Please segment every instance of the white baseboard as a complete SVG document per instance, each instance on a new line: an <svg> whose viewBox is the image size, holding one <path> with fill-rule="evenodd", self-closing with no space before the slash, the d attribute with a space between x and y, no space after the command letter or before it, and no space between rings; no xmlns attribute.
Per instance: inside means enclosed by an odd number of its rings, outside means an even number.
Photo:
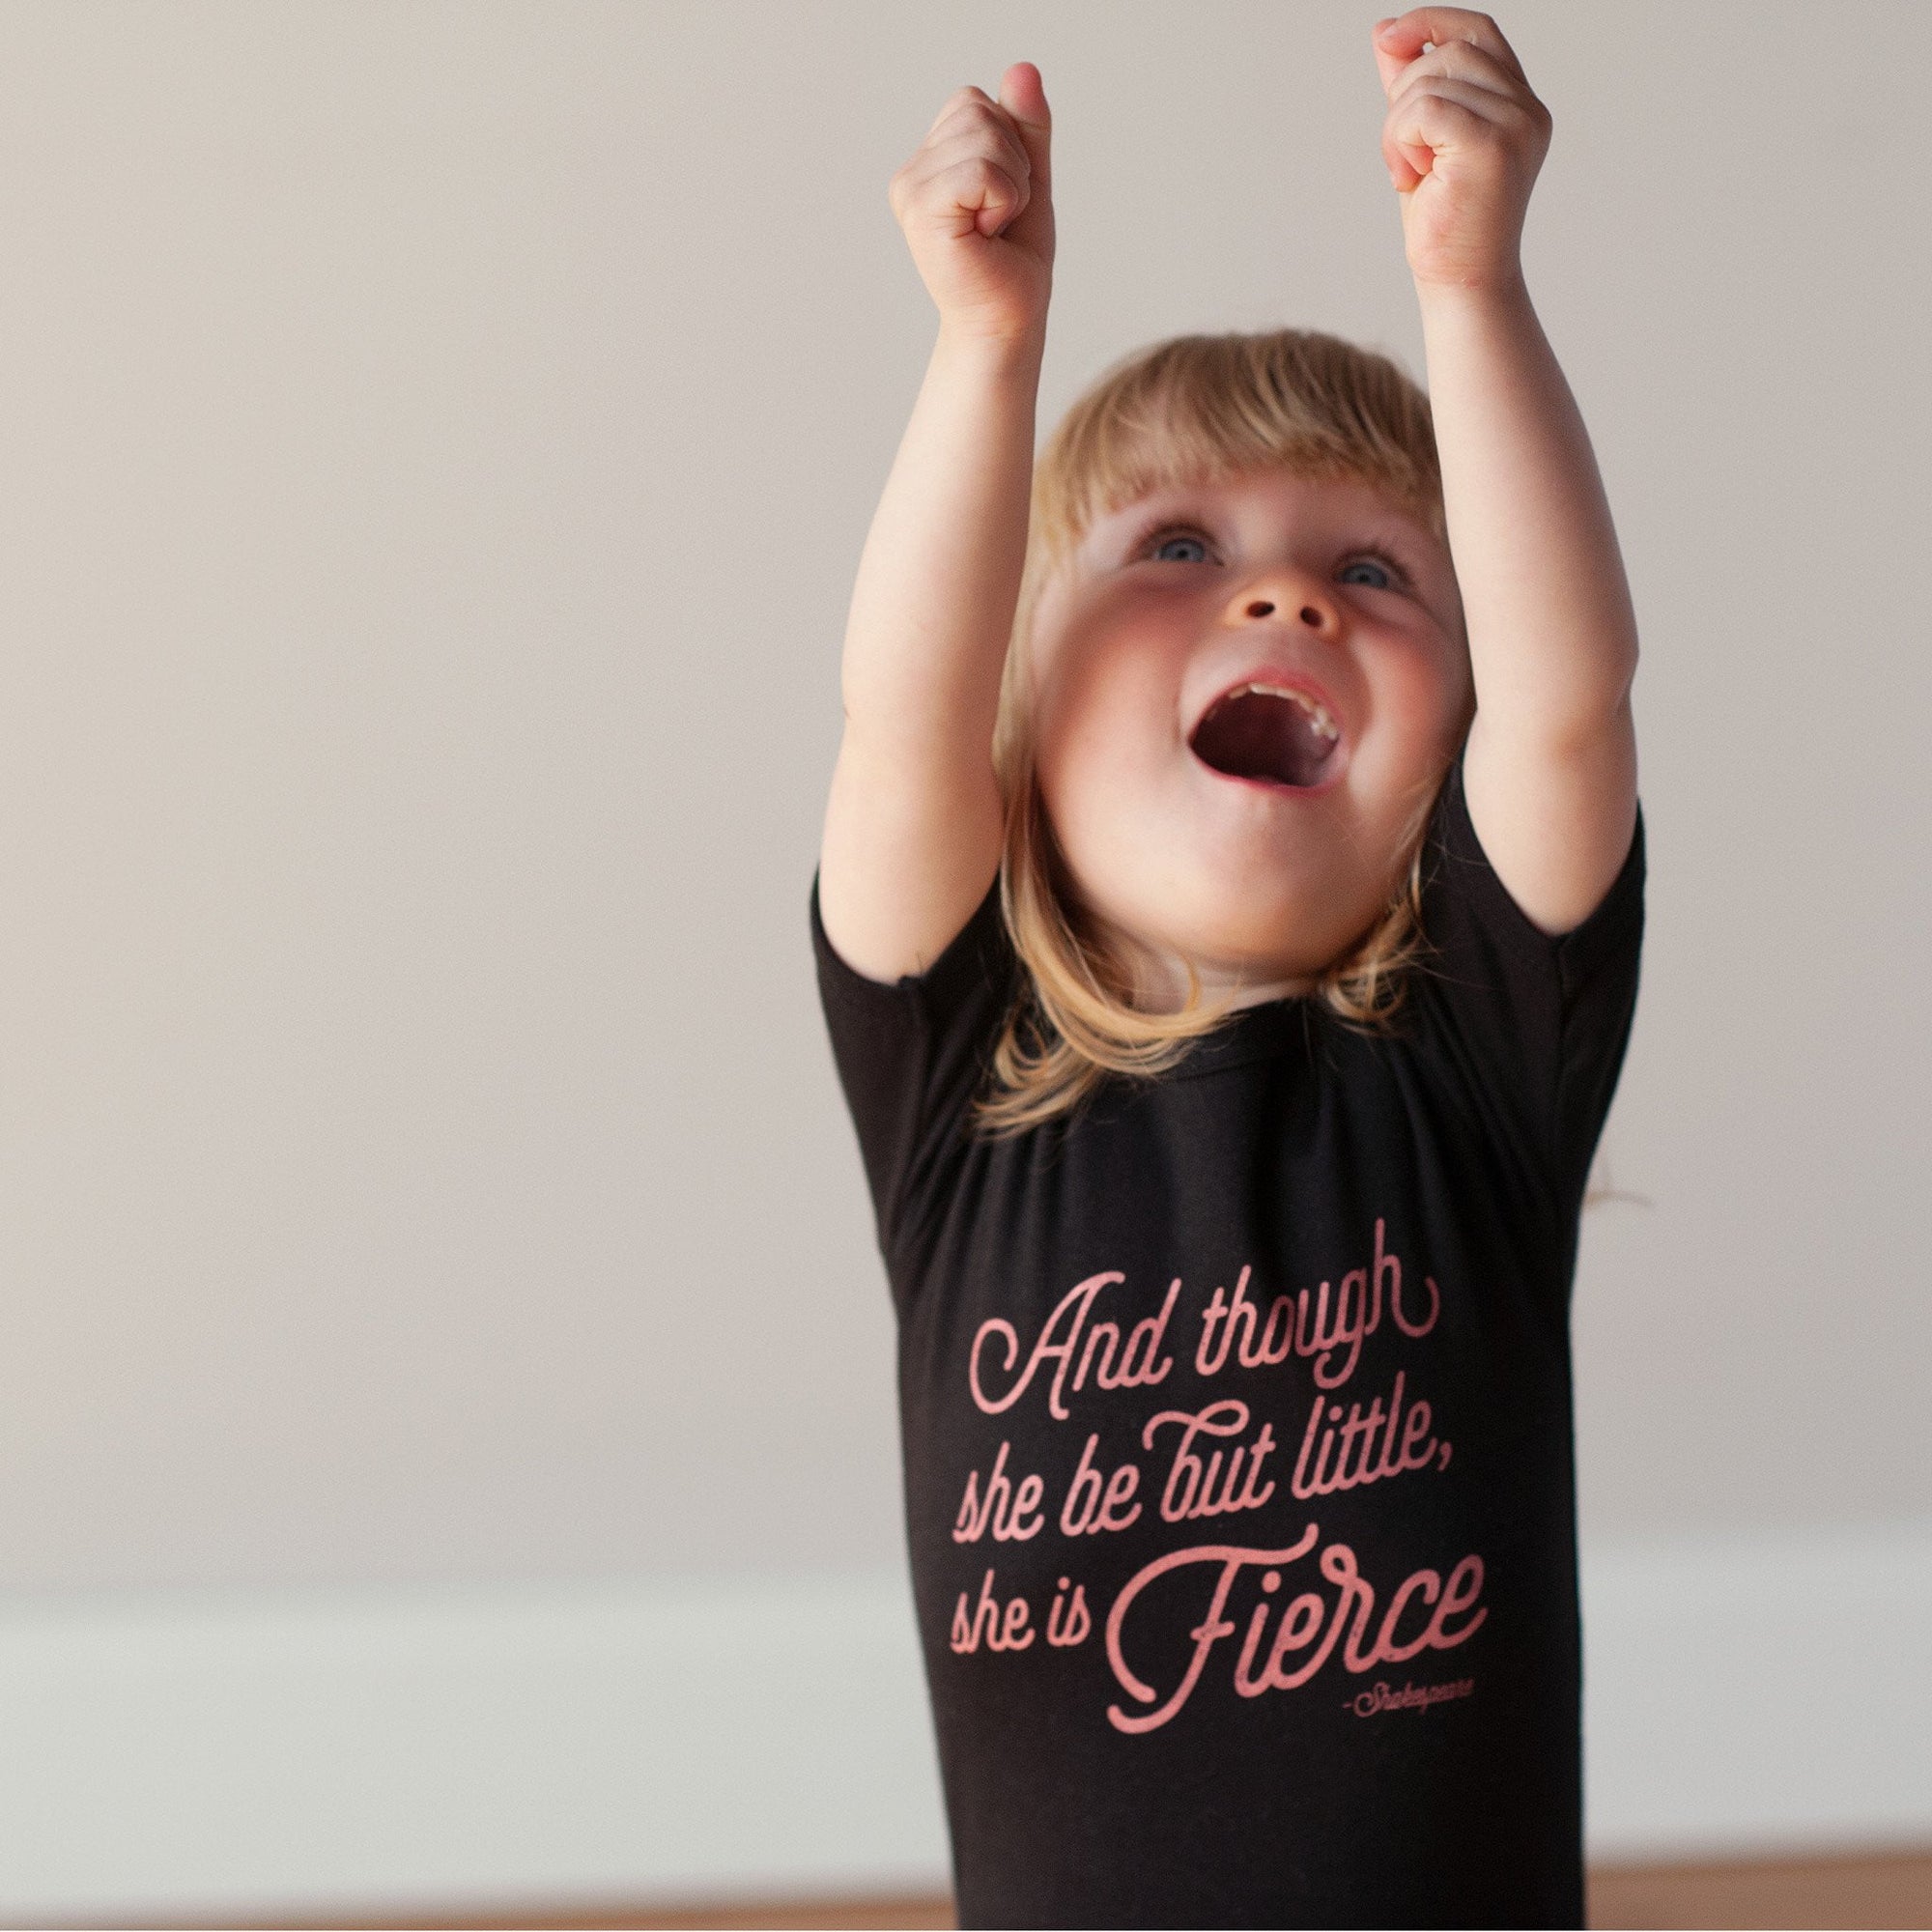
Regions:
<svg viewBox="0 0 1932 1932"><path fill-rule="evenodd" d="M896 1577L682 1585L106 1598L0 1609L0 1918L16 1922L558 1903L909 1889L945 1884L945 1836L908 1598ZM1634 1859L1932 1839L1932 1526L1912 1526L1766 1541L1593 1552L1585 1562L1589 1793L1593 1853Z"/></svg>
<svg viewBox="0 0 1932 1932"><path fill-rule="evenodd" d="M1592 1855L1612 1859L1690 1858L1932 1842L1932 1523L1919 1522L1586 1552L1582 1569L1585 1617L1586 1804Z"/></svg>

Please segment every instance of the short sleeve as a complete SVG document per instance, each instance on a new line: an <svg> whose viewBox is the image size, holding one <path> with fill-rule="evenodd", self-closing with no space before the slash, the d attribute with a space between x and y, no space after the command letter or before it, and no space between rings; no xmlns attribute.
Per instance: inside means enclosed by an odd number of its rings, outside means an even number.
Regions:
<svg viewBox="0 0 1932 1932"><path fill-rule="evenodd" d="M1422 920L1429 950L1419 972L1419 999L1445 1052L1461 1062L1466 1087L1492 1129L1517 1145L1562 1209L1575 1210L1612 1098L1634 1018L1644 920L1645 838L1640 807L1624 865L1599 905L1581 924L1560 936L1546 935L1520 909L1491 864L1469 816L1460 757L1446 780L1433 818L1425 863Z"/></svg>
<svg viewBox="0 0 1932 1932"><path fill-rule="evenodd" d="M874 1208L881 1248L890 1263L899 1244L907 1201L929 1196L932 1171L957 1145L1019 983L1018 963L1005 930L997 880L960 932L923 973L886 983L861 975L838 954L824 930L815 877L809 908L819 989L838 1077L852 1117Z"/></svg>

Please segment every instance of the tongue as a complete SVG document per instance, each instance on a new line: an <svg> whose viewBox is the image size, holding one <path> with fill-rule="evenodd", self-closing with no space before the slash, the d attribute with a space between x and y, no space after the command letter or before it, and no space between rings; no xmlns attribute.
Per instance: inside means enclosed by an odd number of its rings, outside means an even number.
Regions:
<svg viewBox="0 0 1932 1932"><path fill-rule="evenodd" d="M1192 749L1209 766L1230 776L1267 781L1297 788L1317 783L1337 742L1319 734L1308 712L1295 700L1252 691L1226 700L1214 708L1196 730Z"/></svg>

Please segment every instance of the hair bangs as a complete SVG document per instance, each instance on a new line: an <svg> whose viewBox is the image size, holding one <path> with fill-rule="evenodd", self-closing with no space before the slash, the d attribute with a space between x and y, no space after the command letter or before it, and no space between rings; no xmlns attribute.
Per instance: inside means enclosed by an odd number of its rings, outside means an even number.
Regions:
<svg viewBox="0 0 1932 1932"><path fill-rule="evenodd" d="M1394 363L1330 336L1286 329L1261 335L1196 335L1177 338L1117 363L1069 410L1043 454L1035 482L1036 537L1052 559L1065 555L1097 519L1159 490L1275 469L1319 479L1358 480L1381 491L1441 536L1443 529L1440 484L1427 397Z"/></svg>

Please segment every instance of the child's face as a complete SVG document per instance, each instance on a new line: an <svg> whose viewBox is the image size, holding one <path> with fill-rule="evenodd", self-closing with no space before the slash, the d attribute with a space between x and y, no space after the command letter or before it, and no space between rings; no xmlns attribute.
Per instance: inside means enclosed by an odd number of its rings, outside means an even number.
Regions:
<svg viewBox="0 0 1932 1932"><path fill-rule="evenodd" d="M1041 595L1032 633L1037 771L1047 814L1073 880L1089 906L1138 945L1148 1004L1171 1009L1183 1002L1188 960L1212 997L1239 983L1250 999L1300 989L1372 925L1395 888L1406 838L1452 756L1467 721L1472 688L1457 588L1446 546L1424 525L1367 483L1310 479L1273 470L1161 491L1097 520Z"/></svg>

